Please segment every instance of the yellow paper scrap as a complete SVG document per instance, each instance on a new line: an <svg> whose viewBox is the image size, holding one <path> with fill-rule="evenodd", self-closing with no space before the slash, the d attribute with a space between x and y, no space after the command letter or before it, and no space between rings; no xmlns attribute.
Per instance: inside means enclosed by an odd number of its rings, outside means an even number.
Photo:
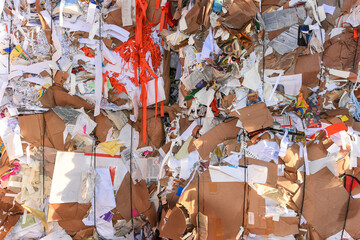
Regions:
<svg viewBox="0 0 360 240"><path fill-rule="evenodd" d="M29 212L35 217L39 219L43 224L44 225L46 230L48 230L48 227L46 219L45 214L44 212L36 209L34 209L25 205L22 205L23 208Z"/></svg>
<svg viewBox="0 0 360 240"><path fill-rule="evenodd" d="M347 122L345 121L349 120L347 116L346 115L342 115L341 117L340 115L340 119L344 122Z"/></svg>
<svg viewBox="0 0 360 240"><path fill-rule="evenodd" d="M118 140L114 140L114 141L105 142L100 144L101 145L100 148L110 155L113 156L115 155L123 144L124 143L117 144Z"/></svg>

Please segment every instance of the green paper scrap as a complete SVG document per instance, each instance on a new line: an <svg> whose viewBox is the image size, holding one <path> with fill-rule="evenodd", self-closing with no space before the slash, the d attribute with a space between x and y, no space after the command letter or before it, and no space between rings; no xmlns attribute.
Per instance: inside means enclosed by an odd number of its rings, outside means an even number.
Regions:
<svg viewBox="0 0 360 240"><path fill-rule="evenodd" d="M201 88L193 90L190 94L185 97L184 101L186 101L194 98L195 94L201 90Z"/></svg>

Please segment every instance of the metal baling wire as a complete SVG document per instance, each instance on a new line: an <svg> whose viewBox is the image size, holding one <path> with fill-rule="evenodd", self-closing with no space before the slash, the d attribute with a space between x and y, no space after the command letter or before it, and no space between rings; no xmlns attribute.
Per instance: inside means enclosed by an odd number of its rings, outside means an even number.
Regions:
<svg viewBox="0 0 360 240"><path fill-rule="evenodd" d="M45 113L42 114L43 118L43 128L42 145L42 158L43 162L42 163L42 174L43 172L42 179L42 188L43 186L42 195L42 204L44 208L44 213L45 211L45 207L44 203L45 199L45 163L46 165L45 156L45 137L47 133L46 128L46 126ZM51 24L50 29L51 33L50 42L50 54L52 54L52 35L53 27L52 29L53 13L53 6L52 1L50 5L51 7ZM53 73L51 77L52 83L53 81ZM44 225L44 231L46 234L46 229ZM46 35L45 31L44 29L44 32Z"/></svg>
<svg viewBox="0 0 360 240"><path fill-rule="evenodd" d="M133 202L132 195L133 197L132 180L132 158L133 140L133 128L131 125L130 144L130 168L129 166L130 174L130 182L129 180L130 188L130 205L131 221L133 233L134 240L135 238L135 231L134 226L133 213L132 208L133 210Z"/></svg>
<svg viewBox="0 0 360 240"><path fill-rule="evenodd" d="M200 193L199 195L200 191L200 166L199 167L199 171L197 173L197 177L198 175L197 180L198 180L197 183L197 230L198 238L201 239L200 236L199 226L200 224L200 219L199 215L200 209ZM197 170L195 168L195 173L193 174L195 174ZM204 202L204 197L203 200ZM199 163L200 164L200 160Z"/></svg>
<svg viewBox="0 0 360 240"><path fill-rule="evenodd" d="M241 131L240 129L240 141L242 146L244 143L244 147L241 147L243 152L244 164L244 182L243 195L244 193L243 202L243 209L242 224L244 231L241 236L241 239L245 239L244 236L246 227L245 226L245 216L247 199L248 197L246 193L247 191L247 163L246 154L245 133L243 128Z"/></svg>
<svg viewBox="0 0 360 240"><path fill-rule="evenodd" d="M52 55L53 51L53 38L52 40L53 34L53 12L54 8L53 6L54 2L52 0L51 5L51 20L50 25L51 23L50 29L51 33L50 42L50 52ZM54 81L53 77L55 75L53 74L52 74L51 81L52 79L52 85Z"/></svg>
<svg viewBox="0 0 360 240"><path fill-rule="evenodd" d="M45 194L45 142L46 128L45 113L42 114L43 118L43 128L42 145L42 179L42 188L43 186L42 193L42 204L45 212L44 198ZM44 231L46 234L46 229L44 225Z"/></svg>
<svg viewBox="0 0 360 240"><path fill-rule="evenodd" d="M98 144L98 140L96 134L94 134L94 143L96 144L93 144L93 158L94 162L93 163L93 167L95 175L94 194L94 224L95 230L97 233L97 224L96 205L96 176L97 178L96 168L97 164L96 163L96 149ZM99 46L98 46L100 51L98 51L96 52L101 54L100 58L102 62L102 6L100 1L96 1L96 4L99 8L99 26L99 41L98 39Z"/></svg>
<svg viewBox="0 0 360 240"><path fill-rule="evenodd" d="M348 198L346 210L345 214L345 218L343 226L341 235L341 239L343 239L344 232L346 227L347 219L349 210L351 195L351 191L353 184L353 178L351 178L351 182L350 191ZM359 42L359 38L358 36L357 41L355 51L353 62L353 69L354 71L356 61L357 53ZM354 175L354 169L352 169L352 175Z"/></svg>
<svg viewBox="0 0 360 240"><path fill-rule="evenodd" d="M11 68L10 70L11 61L10 56L11 52L12 40L11 36L12 32L13 16L14 15L10 14L10 25L8 29L9 39L9 47L8 62L8 75L10 75L10 72ZM12 6L8 6L9 8ZM5 13L4 14L5 16Z"/></svg>

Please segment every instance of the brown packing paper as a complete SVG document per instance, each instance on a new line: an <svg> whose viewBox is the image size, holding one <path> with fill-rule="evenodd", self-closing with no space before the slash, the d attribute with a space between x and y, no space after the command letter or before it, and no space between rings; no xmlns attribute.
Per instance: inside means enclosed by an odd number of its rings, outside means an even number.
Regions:
<svg viewBox="0 0 360 240"><path fill-rule="evenodd" d="M267 9L268 9L272 7L279 7L281 6L281 2L282 2L284 1L276 0L265 0L261 2L261 9L263 14Z"/></svg>
<svg viewBox="0 0 360 240"><path fill-rule="evenodd" d="M108 13L107 16L104 21L108 24L113 24L122 27L122 12L121 8L119 8L115 10Z"/></svg>
<svg viewBox="0 0 360 240"><path fill-rule="evenodd" d="M193 142L199 153L202 159L207 160L209 159L209 155L214 149L218 144L226 140L236 138L237 135L240 129L236 127L236 125L237 119L231 119L231 120L221 123L215 127L211 129L206 133L197 139Z"/></svg>
<svg viewBox="0 0 360 240"><path fill-rule="evenodd" d="M94 227L92 226L86 226L81 220L86 217L91 207L91 203L87 204L71 203L62 203L60 204L49 204L48 217L48 222L57 221L62 228L70 235L75 239L82 239L90 237L92 235ZM83 236L83 238L79 238L79 236ZM78 235L78 237L74 236Z"/></svg>
<svg viewBox="0 0 360 240"><path fill-rule="evenodd" d="M284 70L286 74L290 74L294 73L295 65L297 61L298 57L299 49L301 48L298 48L298 49L288 53L281 55L275 51L275 52L265 57L265 69ZM262 66L262 62L260 62L260 66Z"/></svg>
<svg viewBox="0 0 360 240"><path fill-rule="evenodd" d="M156 214L155 205L152 201L151 203L151 207L149 209L144 212L143 213L144 216L146 216L150 223L151 227L156 227Z"/></svg>
<svg viewBox="0 0 360 240"><path fill-rule="evenodd" d="M95 119L94 119L97 124L94 131L97 137L100 142L105 142L109 129L113 127L113 122L109 119L101 112L100 113L97 117L96 115Z"/></svg>
<svg viewBox="0 0 360 240"><path fill-rule="evenodd" d="M86 239L92 236L93 235L94 227L95 226L87 226L82 222L83 221L79 219L77 220L67 220L63 221L63 220L58 222L61 227L71 236L74 238L72 239Z"/></svg>
<svg viewBox="0 0 360 240"><path fill-rule="evenodd" d="M86 204L72 203L62 203L60 204L49 204L48 219L49 222L56 221L65 220L80 219L82 220L87 214L91 206L91 203Z"/></svg>
<svg viewBox="0 0 360 240"><path fill-rule="evenodd" d="M268 127L272 126L273 124L273 118L270 112L266 106L265 103L261 102L262 103L257 103L232 112L231 111L230 116L236 116L241 121L243 126L246 130L246 131L251 132Z"/></svg>
<svg viewBox="0 0 360 240"><path fill-rule="evenodd" d="M306 176L305 196L303 206L303 214L308 223L314 227L322 239L329 237L338 232L342 229L345 218L345 214L348 197L348 195L339 178L334 176L326 167L315 174ZM297 192L293 198L293 200L299 209L301 208L302 196L304 191L302 186ZM323 224L325 220L327 224Z"/></svg>
<svg viewBox="0 0 360 240"><path fill-rule="evenodd" d="M322 158L326 157L328 154L327 150L324 145L322 141L316 142L318 141L312 141L307 144L307 148L308 158L309 161L314 161L319 159Z"/></svg>
<svg viewBox="0 0 360 240"><path fill-rule="evenodd" d="M55 112L51 110L45 113L44 116L46 124L46 133L45 131L46 137L45 146L50 147L52 147L58 150L66 150L66 145L68 145L68 143L64 144L63 136L63 132L65 129L65 125L63 121Z"/></svg>
<svg viewBox="0 0 360 240"><path fill-rule="evenodd" d="M270 41L277 37L278 36L282 33L288 30L290 27L287 27L285 28L273 31L270 31L269 34L269 39Z"/></svg>
<svg viewBox="0 0 360 240"><path fill-rule="evenodd" d="M83 229L76 233L73 237L73 239L78 239L80 240L87 239L93 236L94 232L94 227L88 227L84 229Z"/></svg>
<svg viewBox="0 0 360 240"><path fill-rule="evenodd" d="M139 141L139 145L138 148L144 147L146 146L150 146L158 148L162 147L163 144L165 139L164 134L164 127L162 123L161 117L158 115L155 123L154 109L148 109L147 118L147 137L145 145L140 137ZM142 114L139 114L137 121L133 126L136 130L136 131L141 132L141 128ZM158 111L158 114L160 114L160 111Z"/></svg>
<svg viewBox="0 0 360 240"><path fill-rule="evenodd" d="M200 2L200 13L197 18L197 23L203 26L204 29L208 29L210 26L210 12L213 5L214 0L204 0Z"/></svg>
<svg viewBox="0 0 360 240"><path fill-rule="evenodd" d="M58 150L65 150L71 145L68 138L64 145L63 136L63 132L65 128L65 125L62 119L54 112L51 110L43 114L25 115L18 118L22 136L24 140L30 143L34 146L42 146L44 141L44 146L57 149ZM44 128L46 126L45 137L43 140Z"/></svg>
<svg viewBox="0 0 360 240"><path fill-rule="evenodd" d="M84 107L85 110L89 110L94 109L94 106L85 100L80 97L76 95L73 96L69 94L67 90L61 87L54 85L46 90L46 91L40 99L40 101L44 107L48 108L52 108L56 106L63 106L61 107L69 106L78 109L82 107Z"/></svg>

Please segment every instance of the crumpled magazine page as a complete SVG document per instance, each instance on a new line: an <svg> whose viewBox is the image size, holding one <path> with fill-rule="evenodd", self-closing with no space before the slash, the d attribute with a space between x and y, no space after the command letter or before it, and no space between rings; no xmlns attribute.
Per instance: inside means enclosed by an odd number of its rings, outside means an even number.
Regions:
<svg viewBox="0 0 360 240"><path fill-rule="evenodd" d="M144 239L204 240L253 239L313 240L360 239L360 113L360 41L360 2L352 0L287 1L221 0L1 0L0 5L0 210L0 239L12 240L35 239L51 240L89 239L127 240Z"/></svg>

